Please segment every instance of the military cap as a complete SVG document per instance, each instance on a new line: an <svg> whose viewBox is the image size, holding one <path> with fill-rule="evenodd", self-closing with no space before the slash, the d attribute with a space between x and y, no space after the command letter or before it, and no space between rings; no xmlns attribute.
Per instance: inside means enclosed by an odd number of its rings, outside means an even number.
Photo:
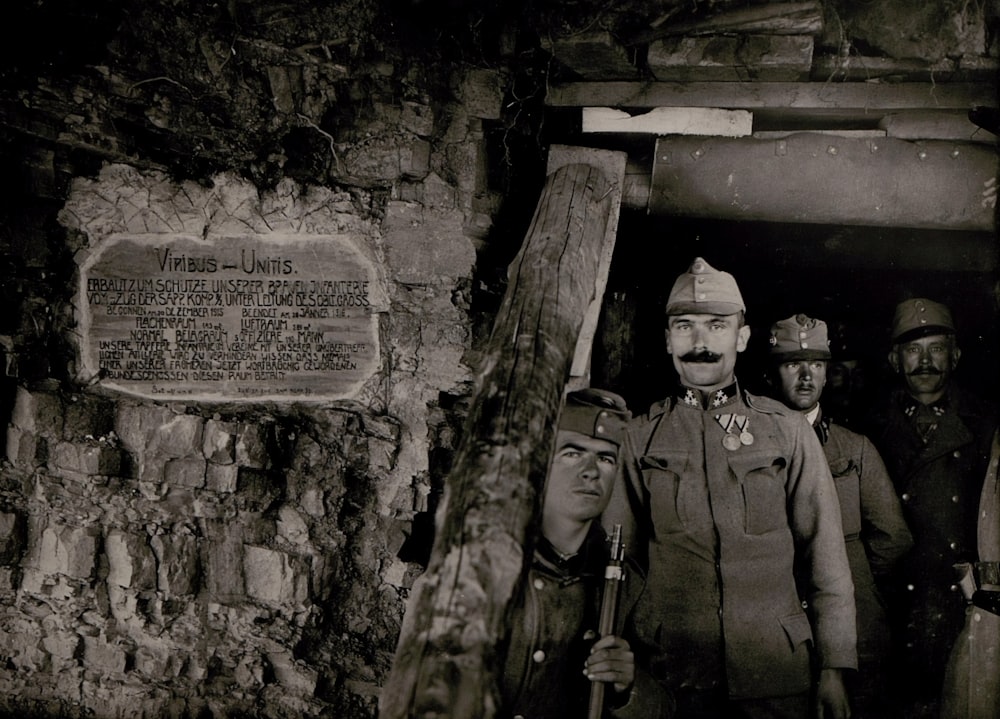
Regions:
<svg viewBox="0 0 1000 719"><path fill-rule="evenodd" d="M820 359L828 360L832 358L826 323L800 313L779 321L771 327L770 340L770 356L779 362Z"/></svg>
<svg viewBox="0 0 1000 719"><path fill-rule="evenodd" d="M701 257L696 257L688 271L677 278L670 293L666 308L666 315L673 315L690 313L701 314L734 315L745 310L745 305L734 277L729 273L716 270Z"/></svg>
<svg viewBox="0 0 1000 719"><path fill-rule="evenodd" d="M569 393L565 399L558 425L559 429L573 431L620 445L624 438L626 425L631 415L623 398L616 394L606 390L588 388Z"/></svg>
<svg viewBox="0 0 1000 719"><path fill-rule="evenodd" d="M955 334L955 327L950 310L942 304L923 298L905 300L897 305L894 316L891 335L893 344L907 342L917 338L935 334Z"/></svg>

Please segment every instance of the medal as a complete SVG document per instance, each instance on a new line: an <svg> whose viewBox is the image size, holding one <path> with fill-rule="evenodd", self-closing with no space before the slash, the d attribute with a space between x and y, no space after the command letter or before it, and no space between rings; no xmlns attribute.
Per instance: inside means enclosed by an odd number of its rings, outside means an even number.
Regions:
<svg viewBox="0 0 1000 719"><path fill-rule="evenodd" d="M752 434L748 431L744 430L744 431L740 433L739 438L740 442L744 445L750 446L754 442L754 438Z"/></svg>
<svg viewBox="0 0 1000 719"><path fill-rule="evenodd" d="M724 437L722 441L723 446L728 450L733 451L737 450L741 445L740 439L734 434L727 433Z"/></svg>

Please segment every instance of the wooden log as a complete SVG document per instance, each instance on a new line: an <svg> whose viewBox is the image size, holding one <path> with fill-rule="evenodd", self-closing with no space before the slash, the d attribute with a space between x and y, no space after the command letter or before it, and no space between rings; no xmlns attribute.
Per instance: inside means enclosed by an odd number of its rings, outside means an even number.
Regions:
<svg viewBox="0 0 1000 719"><path fill-rule="evenodd" d="M508 287L479 370L466 428L436 518L436 537L427 571L414 583L400 635L394 665L381 694L380 719L492 719L499 708L498 670L505 662L498 644L506 634L507 610L527 569L544 480L547 471L561 400L583 318L594 294L599 257L615 193L602 171L586 163L563 166L548 176L525 242L508 271Z"/></svg>
<svg viewBox="0 0 1000 719"><path fill-rule="evenodd" d="M680 37L668 38L651 43L647 53L647 64L650 74L659 81L680 82L725 81L795 81L808 80L812 69L814 40L811 36L729 35L705 37Z"/></svg>
<svg viewBox="0 0 1000 719"><path fill-rule="evenodd" d="M625 45L639 45L670 36L687 36L732 33L750 33L784 35L819 35L823 29L823 7L818 0L804 2L772 3L741 9L721 12L713 16L677 23L663 22L659 25L655 20L650 28L633 34L625 40Z"/></svg>

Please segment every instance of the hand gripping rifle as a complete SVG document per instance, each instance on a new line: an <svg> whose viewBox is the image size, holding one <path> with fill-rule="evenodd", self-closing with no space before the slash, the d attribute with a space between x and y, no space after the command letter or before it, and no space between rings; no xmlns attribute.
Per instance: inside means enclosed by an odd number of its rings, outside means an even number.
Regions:
<svg viewBox="0 0 1000 719"><path fill-rule="evenodd" d="M616 615L621 585L624 579L624 575L622 566L624 557L624 547L621 536L622 528L620 524L615 524L612 531L609 561L605 569L605 579L602 592L602 598L598 630L599 637L603 637L614 632ZM597 681L591 684L590 700L588 711L588 719L601 719L603 711L605 682Z"/></svg>

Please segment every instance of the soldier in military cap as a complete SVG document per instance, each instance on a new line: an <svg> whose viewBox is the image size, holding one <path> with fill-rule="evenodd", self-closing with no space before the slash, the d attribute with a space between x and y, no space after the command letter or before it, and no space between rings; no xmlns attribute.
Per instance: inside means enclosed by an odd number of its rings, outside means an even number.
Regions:
<svg viewBox="0 0 1000 719"><path fill-rule="evenodd" d="M803 413L814 429L822 445L837 488L846 547L854 585L858 635L858 673L849 679L854 719L874 719L888 716L890 708L885 691L890 645L890 638L883 600L877 584L885 582L896 563L912 546L912 537L902 515L900 503L881 457L869 439L825 418L820 403L827 377L827 367L832 357L826 322L797 313L774 324L770 333L770 383L777 395L786 405Z"/></svg>
<svg viewBox="0 0 1000 719"><path fill-rule="evenodd" d="M827 717L846 719L850 710L842 672L856 668L855 608L836 492L822 448L803 415L772 399L749 394L738 386L735 374L736 356L746 348L751 329L744 322L745 305L735 279L698 257L674 284L667 303L666 346L680 380L675 392L629 423L627 437L630 457L602 522L623 524L626 536L648 565L647 586L635 609L636 634L633 649L640 661L675 694L680 719L712 717ZM801 596L794 569L797 563L802 569Z"/></svg>
<svg viewBox="0 0 1000 719"><path fill-rule="evenodd" d="M868 433L885 461L916 545L900 564L889 593L890 619L894 624L895 686L907 717L936 716L943 672L949 653L964 621L965 603L955 581L953 564L975 560L976 512L996 422L994 409L957 386L952 376L961 356L952 315L947 306L925 298L903 300L896 308L892 326L889 362L902 381L872 413Z"/></svg>
<svg viewBox="0 0 1000 719"><path fill-rule="evenodd" d="M502 680L501 718L550 719L587 716L590 682L606 682L606 712L613 717L669 718L672 707L668 694L637 668L629 643L619 634L596 638L602 587L609 554L606 536L597 519L607 504L619 466L619 453L630 414L622 397L600 389L585 389L567 394L560 415L554 451L544 491L541 526L524 590L513 609L512 628ZM619 616L624 619L642 585L642 574L634 565L625 569L623 600Z"/></svg>

